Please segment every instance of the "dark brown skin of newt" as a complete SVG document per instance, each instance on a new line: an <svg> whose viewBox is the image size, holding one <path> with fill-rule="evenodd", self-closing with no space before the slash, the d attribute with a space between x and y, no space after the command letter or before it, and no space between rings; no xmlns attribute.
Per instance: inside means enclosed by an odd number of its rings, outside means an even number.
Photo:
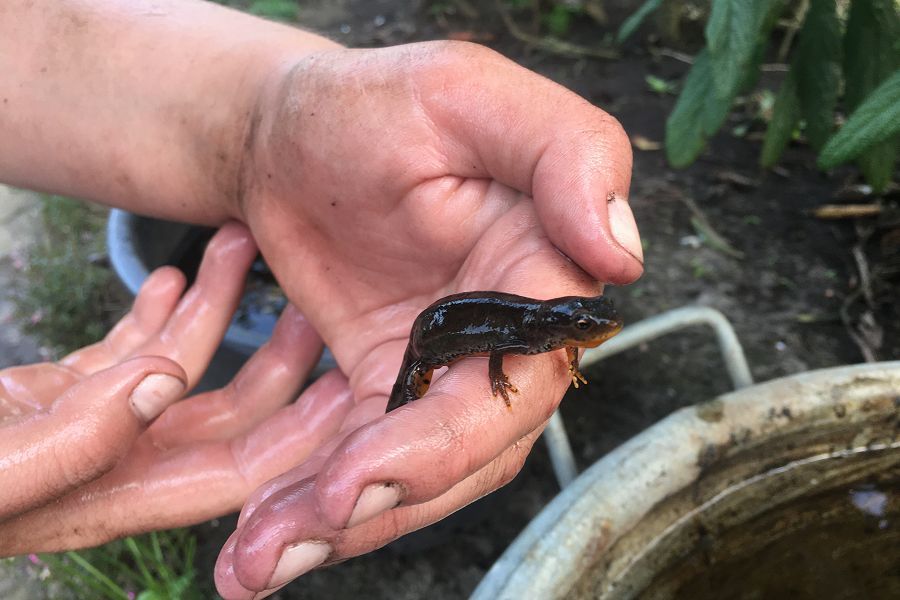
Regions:
<svg viewBox="0 0 900 600"><path fill-rule="evenodd" d="M488 354L489 358L489 375L493 395L501 394L508 407L510 403L508 392L518 391L503 372L502 359L505 354L532 355L566 347L569 360L569 369L574 385L587 382L578 369L578 347L596 347L620 331L622 324L610 300L604 297L586 297L570 296L543 301L500 292L483 291L456 294L442 298L424 310L414 321L402 367L392 391L386 413L422 397L430 386L433 370L467 356Z"/></svg>

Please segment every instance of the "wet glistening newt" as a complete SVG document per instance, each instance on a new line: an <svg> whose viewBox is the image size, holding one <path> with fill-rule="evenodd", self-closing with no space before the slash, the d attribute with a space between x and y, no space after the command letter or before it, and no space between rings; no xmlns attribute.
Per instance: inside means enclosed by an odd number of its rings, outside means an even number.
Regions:
<svg viewBox="0 0 900 600"><path fill-rule="evenodd" d="M542 301L507 293L482 291L461 293L442 298L424 310L414 321L402 366L387 406L388 412L422 397L430 386L433 370L467 356L488 354L489 358L488 372L494 397L499 394L510 407L509 393L518 391L502 370L502 361L505 354L529 355L547 352L565 347L569 361L569 369L574 385L588 382L578 369L578 347L596 347L619 332L623 325L610 300L604 297L585 297L571 296Z"/></svg>

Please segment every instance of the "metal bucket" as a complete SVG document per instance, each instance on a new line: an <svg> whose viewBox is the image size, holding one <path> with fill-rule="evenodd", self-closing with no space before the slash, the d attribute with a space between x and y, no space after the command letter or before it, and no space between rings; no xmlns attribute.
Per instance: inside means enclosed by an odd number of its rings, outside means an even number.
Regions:
<svg viewBox="0 0 900 600"><path fill-rule="evenodd" d="M503 554L471 596L477 600L553 598L898 598L900 593L900 361L814 371L744 388L702 404L682 409L632 439L590 467L550 503Z"/></svg>

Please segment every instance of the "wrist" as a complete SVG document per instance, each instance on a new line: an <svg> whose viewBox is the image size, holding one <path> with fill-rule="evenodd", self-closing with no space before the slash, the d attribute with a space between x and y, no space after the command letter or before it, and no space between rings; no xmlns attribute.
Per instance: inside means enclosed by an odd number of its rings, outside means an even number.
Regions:
<svg viewBox="0 0 900 600"><path fill-rule="evenodd" d="M303 167L303 148L320 147L323 140L309 139L317 137L302 125L316 113L316 97L321 97L327 102L336 102L337 98L319 93L317 88L323 76L330 77L329 68L318 68L328 63L330 56L345 49L337 44L328 44L316 49L304 48L298 51L275 52L264 60L265 66L257 71L264 74L258 82L254 92L254 104L251 110L242 112L241 163L231 206L232 217L250 224L254 212L259 215L261 205L268 198L282 197L296 192L298 170ZM293 164L294 168L285 168Z"/></svg>
<svg viewBox="0 0 900 600"><path fill-rule="evenodd" d="M264 170L261 157L266 150L270 133L278 125L279 115L283 109L285 89L294 72L313 54L342 49L340 45L324 38L298 30L263 22L265 27L273 25L275 35L261 35L261 44L250 51L237 52L241 62L226 71L237 76L228 117L220 126L220 136L229 150L207 153L203 160L212 165L213 178L206 184L212 187L219 204L217 208L228 218L247 222L247 212Z"/></svg>

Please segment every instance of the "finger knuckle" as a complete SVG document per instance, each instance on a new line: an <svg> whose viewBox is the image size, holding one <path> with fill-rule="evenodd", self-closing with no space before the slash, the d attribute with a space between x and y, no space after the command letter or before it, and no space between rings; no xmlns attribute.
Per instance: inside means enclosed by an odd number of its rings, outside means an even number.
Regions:
<svg viewBox="0 0 900 600"><path fill-rule="evenodd" d="M468 474L474 471L479 465L475 465L474 458L466 443L461 429L456 421L450 418L440 418L434 424L437 444L445 450L442 454L446 463L444 466L456 475Z"/></svg>
<svg viewBox="0 0 900 600"><path fill-rule="evenodd" d="M66 489L75 488L95 479L112 468L116 461L116 456L109 452L105 452L100 444L88 444L83 443L69 445L65 449L61 446L54 449L53 456L45 473L45 480L48 488L59 489L61 481Z"/></svg>
<svg viewBox="0 0 900 600"><path fill-rule="evenodd" d="M454 40L440 40L422 43L422 47L426 49L426 54L430 54L432 59L437 59L438 63L445 61L463 68L467 66L471 68L473 61L508 61L503 55L488 47L474 42Z"/></svg>
<svg viewBox="0 0 900 600"><path fill-rule="evenodd" d="M476 482L476 498L489 494L509 484L519 474L524 464L528 451L520 452L519 448L515 446L502 457L495 461L480 473Z"/></svg>

